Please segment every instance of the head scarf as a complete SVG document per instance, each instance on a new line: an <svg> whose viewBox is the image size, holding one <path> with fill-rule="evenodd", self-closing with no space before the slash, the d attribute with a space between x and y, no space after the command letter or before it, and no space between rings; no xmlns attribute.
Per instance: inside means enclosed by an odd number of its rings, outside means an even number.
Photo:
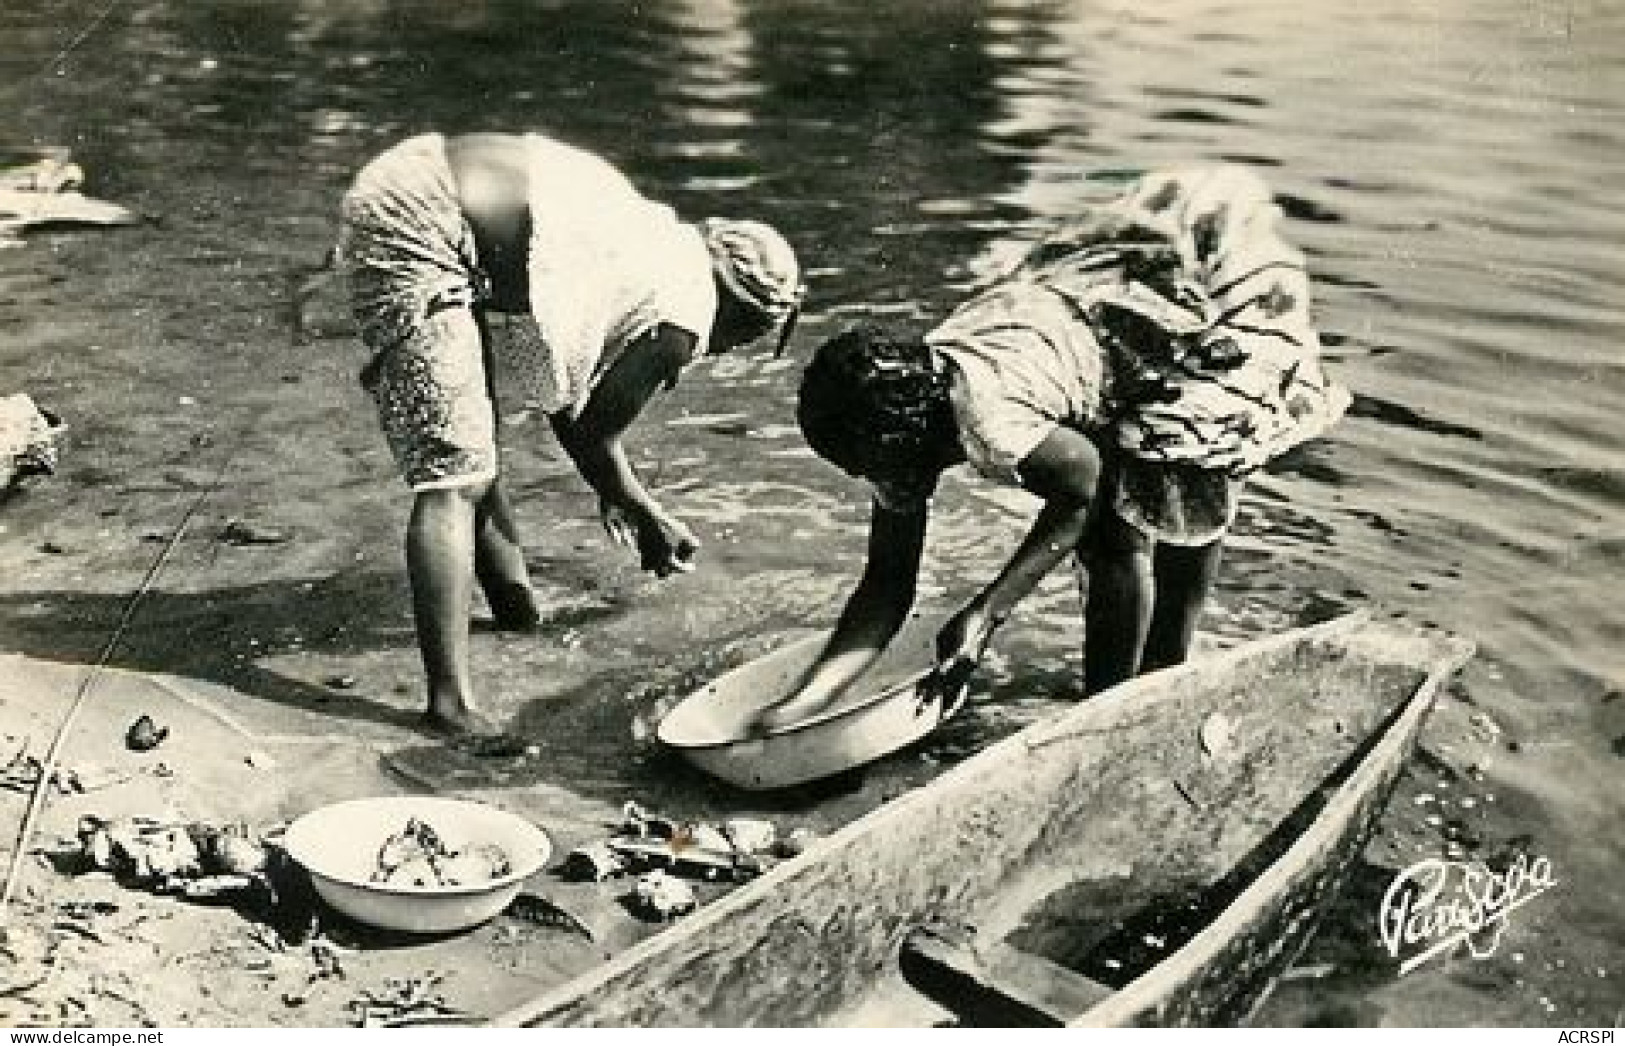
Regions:
<svg viewBox="0 0 1625 1046"><path fill-rule="evenodd" d="M713 270L719 282L738 300L782 324L779 348L781 352L796 321L805 290L800 277L800 267L792 247L774 228L762 222L709 217L698 224L711 256Z"/></svg>

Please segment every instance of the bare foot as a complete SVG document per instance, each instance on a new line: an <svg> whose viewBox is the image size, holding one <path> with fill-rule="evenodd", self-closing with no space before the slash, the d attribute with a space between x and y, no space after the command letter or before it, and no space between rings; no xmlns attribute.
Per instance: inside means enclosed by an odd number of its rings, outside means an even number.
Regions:
<svg viewBox="0 0 1625 1046"><path fill-rule="evenodd" d="M526 755L530 743L523 737L504 730L488 718L465 707L452 710L430 709L423 714L422 721L427 731L446 740L452 746L475 756L488 757L509 757Z"/></svg>
<svg viewBox="0 0 1625 1046"><path fill-rule="evenodd" d="M494 628L501 631L514 632L535 632L541 624L542 616L536 601L533 589L526 583L493 583L483 586L483 591L492 615Z"/></svg>

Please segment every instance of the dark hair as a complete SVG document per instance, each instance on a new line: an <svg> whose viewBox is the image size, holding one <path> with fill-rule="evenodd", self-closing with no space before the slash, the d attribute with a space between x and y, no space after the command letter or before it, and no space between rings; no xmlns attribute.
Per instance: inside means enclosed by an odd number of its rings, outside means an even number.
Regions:
<svg viewBox="0 0 1625 1046"><path fill-rule="evenodd" d="M880 480L920 480L932 478L953 460L958 444L948 396L948 376L921 339L896 339L874 327L861 327L844 332L818 347L801 380L797 417L806 441L820 456L853 475Z"/></svg>

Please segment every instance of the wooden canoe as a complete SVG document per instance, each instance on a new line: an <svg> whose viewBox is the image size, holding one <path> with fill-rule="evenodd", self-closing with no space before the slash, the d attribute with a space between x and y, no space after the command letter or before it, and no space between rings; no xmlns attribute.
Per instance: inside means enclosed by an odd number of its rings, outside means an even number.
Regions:
<svg viewBox="0 0 1625 1046"><path fill-rule="evenodd" d="M830 1026L992 1022L1097 1025L1229 1025L1244 1023L1307 942L1378 818L1442 682L1472 655L1470 643L1355 615L1251 644L1129 682L993 745L922 787L855 821L800 856L586 974L496 1019L504 1026Z"/></svg>

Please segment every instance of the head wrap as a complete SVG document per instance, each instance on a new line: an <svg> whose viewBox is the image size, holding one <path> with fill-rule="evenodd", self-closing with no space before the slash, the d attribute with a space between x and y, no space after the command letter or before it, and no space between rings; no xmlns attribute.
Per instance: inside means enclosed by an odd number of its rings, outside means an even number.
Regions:
<svg viewBox="0 0 1625 1046"><path fill-rule="evenodd" d="M800 268L794 250L781 234L763 222L707 217L698 225L711 256L713 271L721 285L739 301L759 311L777 323L781 323L780 352L796 320L805 290L800 277Z"/></svg>

